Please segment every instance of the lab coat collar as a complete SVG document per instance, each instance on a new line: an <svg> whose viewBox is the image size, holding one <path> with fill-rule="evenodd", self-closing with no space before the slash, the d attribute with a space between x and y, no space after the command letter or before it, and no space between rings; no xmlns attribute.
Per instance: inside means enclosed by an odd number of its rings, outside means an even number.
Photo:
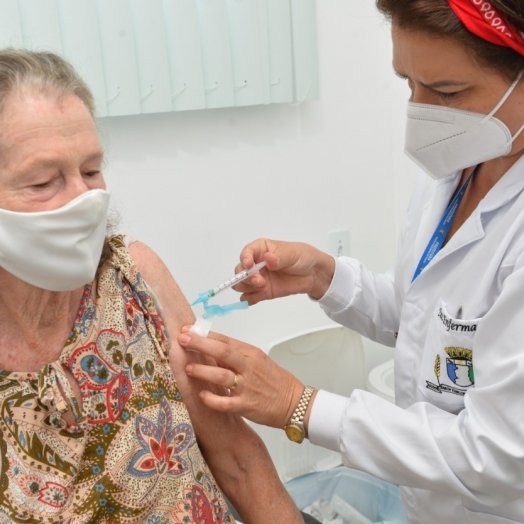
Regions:
<svg viewBox="0 0 524 524"><path fill-rule="evenodd" d="M443 249L443 256L449 255L458 249L482 238L485 236L484 227L485 220L482 215L496 210L507 204L519 195L524 190L524 155L509 169L481 201L477 207L460 229Z"/></svg>
<svg viewBox="0 0 524 524"><path fill-rule="evenodd" d="M436 263L463 247L483 238L485 234L483 224L482 214L496 210L509 202L524 190L524 155L512 166L490 191L463 225L435 257L427 269L429 270ZM421 224L414 247L415 267L418 263L436 227L443 215L460 180L461 170L441 180L436 183L433 196L424 207Z"/></svg>
<svg viewBox="0 0 524 524"><path fill-rule="evenodd" d="M502 177L488 193L484 199L479 204L478 209L480 213L485 213L493 211L501 207L517 196L524 188L524 154Z"/></svg>

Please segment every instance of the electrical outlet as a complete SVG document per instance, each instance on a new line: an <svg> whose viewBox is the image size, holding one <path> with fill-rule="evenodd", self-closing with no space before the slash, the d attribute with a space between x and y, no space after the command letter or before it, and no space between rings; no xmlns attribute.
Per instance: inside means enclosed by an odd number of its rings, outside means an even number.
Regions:
<svg viewBox="0 0 524 524"><path fill-rule="evenodd" d="M338 229L328 233L328 252L336 257L343 256L349 256L349 230L343 229Z"/></svg>

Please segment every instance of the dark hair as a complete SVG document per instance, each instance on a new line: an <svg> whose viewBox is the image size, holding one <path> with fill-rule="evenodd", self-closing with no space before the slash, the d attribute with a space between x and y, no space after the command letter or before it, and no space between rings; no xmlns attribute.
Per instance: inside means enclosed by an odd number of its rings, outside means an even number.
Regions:
<svg viewBox="0 0 524 524"><path fill-rule="evenodd" d="M439 37L450 37L462 44L468 49L472 58L480 65L497 71L510 81L514 80L517 74L524 69L524 56L510 48L493 44L484 40L468 31L462 22L458 19L447 0L376 0L377 7L389 20L402 29L426 32ZM520 0L490 0L491 4L512 24L520 31L524 31L524 2Z"/></svg>

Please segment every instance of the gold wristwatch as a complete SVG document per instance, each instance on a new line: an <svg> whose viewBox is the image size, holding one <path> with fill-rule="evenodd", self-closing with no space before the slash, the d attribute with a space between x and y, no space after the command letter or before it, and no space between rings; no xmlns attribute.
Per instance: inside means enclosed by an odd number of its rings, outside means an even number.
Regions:
<svg viewBox="0 0 524 524"><path fill-rule="evenodd" d="M313 386L306 386L297 406L288 424L284 429L287 436L291 441L298 443L302 443L305 437L305 430L303 422L306 411L314 390Z"/></svg>

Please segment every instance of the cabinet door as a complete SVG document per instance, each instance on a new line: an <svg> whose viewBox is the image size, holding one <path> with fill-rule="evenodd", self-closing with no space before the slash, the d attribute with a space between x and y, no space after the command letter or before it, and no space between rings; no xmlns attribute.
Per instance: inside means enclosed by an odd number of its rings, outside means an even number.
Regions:
<svg viewBox="0 0 524 524"><path fill-rule="evenodd" d="M267 54L263 53L263 48L257 0L227 0L229 27L231 41L233 77L235 97L235 105L242 106L260 104L264 104L264 66L263 59L268 59Z"/></svg>
<svg viewBox="0 0 524 524"><path fill-rule="evenodd" d="M172 107L175 111L179 110L202 109L206 107L206 97L204 89L204 82L201 45L199 29L199 20L197 4L194 0L163 0L164 12L164 20L166 28L168 56L170 70Z"/></svg>
<svg viewBox="0 0 524 524"><path fill-rule="evenodd" d="M105 84L97 15L95 5L91 0L58 0L58 12L64 57L72 64L83 79L87 82L95 97L96 102L97 116L106 116L107 112Z"/></svg>
<svg viewBox="0 0 524 524"><path fill-rule="evenodd" d="M64 56L87 82L95 96L98 116L113 116L145 113L305 101L319 98L319 88L316 15L316 0L0 0L0 46L52 51Z"/></svg>
<svg viewBox="0 0 524 524"><path fill-rule="evenodd" d="M167 51L167 43L164 19L163 0L131 0L131 6L137 61L141 108L142 113L163 112L172 111L171 96L171 83L169 71L169 63Z"/></svg>
<svg viewBox="0 0 524 524"><path fill-rule="evenodd" d="M0 48L10 47L17 48L23 47L24 44L23 40L19 14L17 0L0 0Z"/></svg>
<svg viewBox="0 0 524 524"><path fill-rule="evenodd" d="M112 116L132 114L139 114L141 110L140 97L132 20L129 0L94 0L96 4L104 69L108 115Z"/></svg>
<svg viewBox="0 0 524 524"><path fill-rule="evenodd" d="M319 79L318 66L316 0L291 0L292 4L292 27L295 73L295 98L298 103L319 98Z"/></svg>
<svg viewBox="0 0 524 524"><path fill-rule="evenodd" d="M206 108L230 107L235 105L231 49L229 31L228 14L226 0L196 0L198 8L200 35L202 50L204 89L206 96Z"/></svg>
<svg viewBox="0 0 524 524"><path fill-rule="evenodd" d="M18 4L21 24L25 48L36 51L51 51L61 55L62 52L62 42L61 38L57 4L56 0L19 0Z"/></svg>
<svg viewBox="0 0 524 524"><path fill-rule="evenodd" d="M271 103L277 103L292 102L294 99L293 86L293 65L292 42L291 19L291 7L290 0L267 0L268 16L269 48L269 52L271 99Z"/></svg>

